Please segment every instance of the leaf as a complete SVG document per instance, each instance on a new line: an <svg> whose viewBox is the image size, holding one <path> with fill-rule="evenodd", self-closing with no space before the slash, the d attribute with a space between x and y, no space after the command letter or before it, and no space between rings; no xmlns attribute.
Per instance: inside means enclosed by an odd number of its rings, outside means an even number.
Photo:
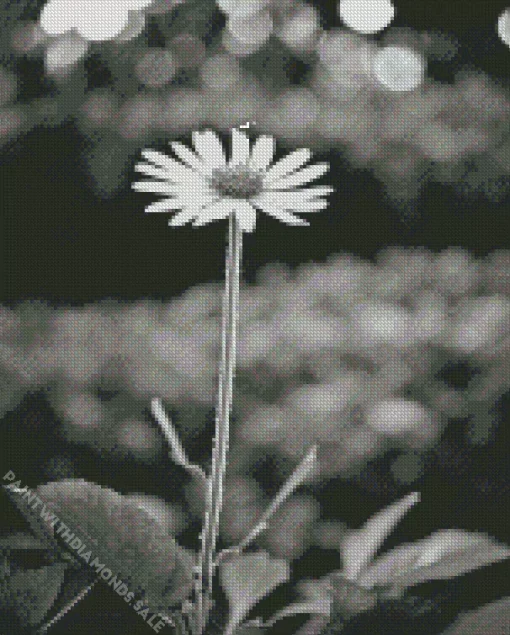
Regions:
<svg viewBox="0 0 510 635"><path fill-rule="evenodd" d="M154 398L151 403L152 414L159 424L170 447L170 454L175 463L181 466L193 475L199 477L204 487L204 493L207 482L207 477L200 466L191 463L188 458L185 450L180 440L178 433L171 420L167 415L160 399Z"/></svg>
<svg viewBox="0 0 510 635"><path fill-rule="evenodd" d="M82 564L93 561L96 557L134 592L140 591L152 612L165 611L178 604L190 594L193 580L192 573L194 554L183 548L168 534L166 527L153 517L135 501L109 488L81 479L64 479L38 486L37 492L46 504L51 504L58 517L86 546L78 557L68 544L64 543L69 551Z"/></svg>
<svg viewBox="0 0 510 635"><path fill-rule="evenodd" d="M229 602L229 620L224 635L232 635L247 615L253 606L261 599L268 594L277 586L287 581L290 575L290 567L286 560L272 558L264 551L242 555L228 560L220 564L220 579L222 587L226 594Z"/></svg>
<svg viewBox="0 0 510 635"><path fill-rule="evenodd" d="M309 450L303 459L288 479L280 489L268 507L264 512L253 529L248 534L238 545L223 550L219 555L216 561L217 564L224 558L229 555L239 553L258 537L258 535L267 529L268 522L281 506L288 498L318 467L317 460L317 445L313 445Z"/></svg>
<svg viewBox="0 0 510 635"><path fill-rule="evenodd" d="M39 513L34 512L25 498L23 492L29 492L26 488L22 490L4 484L3 489L9 497L11 501L23 516L37 536L48 545L54 541L48 528L41 519Z"/></svg>
<svg viewBox="0 0 510 635"><path fill-rule="evenodd" d="M483 606L476 610L464 613L447 630L443 632L443 635L501 635L504 633L510 633L510 596Z"/></svg>
<svg viewBox="0 0 510 635"><path fill-rule="evenodd" d="M10 609L15 611L24 626L34 626L40 623L53 604L61 589L67 564L57 563L34 570L19 571L0 581L0 609L4 611Z"/></svg>
<svg viewBox="0 0 510 635"><path fill-rule="evenodd" d="M332 602L329 616L316 614L296 632L296 635L331 635L342 632L346 623L352 618L364 612L372 610L376 606L378 599L375 591L359 587L356 583L345 578L341 571L335 571L324 577Z"/></svg>
<svg viewBox="0 0 510 635"><path fill-rule="evenodd" d="M358 614L372 609L377 604L377 598L376 594L373 590L361 587L357 583L347 579L341 571L339 572L333 572L328 575L332 598L332 603L333 613L337 615L341 615L343 619L347 619Z"/></svg>
<svg viewBox="0 0 510 635"><path fill-rule="evenodd" d="M359 584L368 588L376 586L389 587L387 597L398 597L405 588L430 580L443 579L450 579L476 569L510 557L510 548L497 542L486 534L454 529L443 529L422 540L400 546L383 555L360 576Z"/></svg>
<svg viewBox="0 0 510 635"><path fill-rule="evenodd" d="M370 562L384 541L397 524L415 503L419 502L420 496L418 492L413 492L400 500L384 508L372 516L361 528L346 535L341 542L340 549L343 561L343 574L345 578L355 581L362 571Z"/></svg>
<svg viewBox="0 0 510 635"><path fill-rule="evenodd" d="M330 624L330 620L328 617L315 615L308 620L294 635L317 635L321 634L326 627ZM338 627L341 628L341 625Z"/></svg>
<svg viewBox="0 0 510 635"><path fill-rule="evenodd" d="M300 588L303 598L300 602L293 603L276 613L264 626L271 627L279 620L290 615L308 613L330 616L332 600L331 594L326 585L319 582L301 582Z"/></svg>
<svg viewBox="0 0 510 635"><path fill-rule="evenodd" d="M246 622L241 626L235 630L235 635L263 635L266 631L263 624L261 620L251 620Z"/></svg>
<svg viewBox="0 0 510 635"><path fill-rule="evenodd" d="M0 539L0 551L25 550L43 550L47 549L47 545L37 538L27 533L15 533Z"/></svg>
<svg viewBox="0 0 510 635"><path fill-rule="evenodd" d="M18 489L11 488L10 486L4 486L4 490L8 495L11 501L22 514L37 538L43 544L43 548L50 549L59 556L62 556L63 550L58 542L54 537L49 527L42 519L39 510L37 511L31 507L29 502ZM28 493L30 498L32 493Z"/></svg>

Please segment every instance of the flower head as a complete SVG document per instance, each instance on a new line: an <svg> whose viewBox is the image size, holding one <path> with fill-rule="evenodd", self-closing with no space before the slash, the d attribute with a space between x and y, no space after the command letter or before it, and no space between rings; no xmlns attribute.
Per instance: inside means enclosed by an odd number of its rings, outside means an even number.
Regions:
<svg viewBox="0 0 510 635"><path fill-rule="evenodd" d="M246 134L237 129L232 129L232 156L227 160L221 141L213 131L193 132L194 152L179 142L171 142L171 147L177 159L155 150L143 150L142 154L148 163L137 163L134 169L154 179L135 182L132 187L137 191L163 194L166 198L147 207L146 212L160 212L179 211L168 224L172 226L180 226L192 220L195 227L235 215L241 229L246 232L253 232L258 209L289 225L309 225L306 221L296 216L292 212L313 212L323 210L329 202L322 197L334 190L330 187L323 186L302 187L325 173L330 166L326 163L304 166L312 156L309 149L298 149L272 165L275 149L274 137L260 136L250 149L250 141Z"/></svg>

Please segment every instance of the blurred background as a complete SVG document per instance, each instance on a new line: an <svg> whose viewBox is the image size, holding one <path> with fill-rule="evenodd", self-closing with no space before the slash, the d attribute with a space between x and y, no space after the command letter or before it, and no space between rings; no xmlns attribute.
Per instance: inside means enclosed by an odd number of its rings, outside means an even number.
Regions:
<svg viewBox="0 0 510 635"><path fill-rule="evenodd" d="M230 129L249 122L248 135L274 134L279 157L297 147L312 147L315 159L331 162L324 182L335 187L327 210L309 218L310 228L292 228L260 215L255 232L244 239L239 345L230 462L222 537L225 546L242 538L311 444L319 443L320 470L280 512L258 545L292 562L294 579L319 576L340 565L339 541L344 532L409 491L421 491L422 499L386 546L422 538L436 529L455 527L485 532L508 543L509 467L510 219L510 7L499 0L451 2L396 0L356 12L348 1L247 0L242 9L231 0L128 0L101 20L79 0L81 10L68 13L62 1L0 1L0 182L2 187L0 305L0 439L7 452L1 463L29 486L61 478L84 478L140 498L184 545L196 548L201 499L182 469L172 465L149 409L151 397L161 397L194 461L207 465L213 431L226 223L171 229L166 216L143 214L153 196L132 192L133 167L144 147L166 150L171 139L191 144L191 131L211 127L227 142ZM428 585L422 595L436 599L437 624L416 616L410 632L439 633L455 612L508 594L508 567L503 563L451 583ZM92 611L86 606L72 618L84 632ZM62 620L61 633L75 623Z"/></svg>
<svg viewBox="0 0 510 635"><path fill-rule="evenodd" d="M209 126L227 133L231 127L251 121L249 133L274 132L280 154L313 139L319 159L331 160L331 180L336 189L329 210L316 216L306 233L263 218L257 234L245 240L245 277L250 280L266 262L280 261L293 265L344 250L371 258L386 244L426 245L434 250L459 244L480 255L508 245L508 179L510 172L508 129L508 45L498 33L498 20L507 7L507 2L415 2L400 0L390 25L368 36L345 27L334 2L282 2L270 7L273 24L249 47L232 48L229 21L244 39L248 31L210 0L165 1L149 5L143 17L144 30L131 39L106 33L101 41L72 38L72 31L48 38L37 21L45 2L2 2L1 158L3 263L2 296L7 303L34 296L83 302L114 295L126 299L149 295L170 296L195 283L222 279L225 228L217 223L199 232L187 228L170 232L164 218L143 215L146 200L130 191L134 162L143 146L164 148L171 138L190 143L190 130ZM393 77L391 88L377 80L366 64L376 49L392 45L412 54L408 78ZM427 64L423 78L418 64ZM396 56L395 68L404 68Z"/></svg>

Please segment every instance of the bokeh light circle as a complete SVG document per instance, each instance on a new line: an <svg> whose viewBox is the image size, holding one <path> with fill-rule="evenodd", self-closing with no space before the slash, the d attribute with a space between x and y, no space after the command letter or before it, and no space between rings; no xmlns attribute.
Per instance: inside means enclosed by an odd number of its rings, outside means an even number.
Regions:
<svg viewBox="0 0 510 635"><path fill-rule="evenodd" d="M398 46L388 46L378 51L375 56L373 62L373 71L376 78L384 87L392 91L402 92L414 90L423 82L425 71L425 60L420 54L410 48Z"/></svg>
<svg viewBox="0 0 510 635"><path fill-rule="evenodd" d="M503 43L510 47L510 7L503 12L501 14L498 20L497 28L498 34Z"/></svg>
<svg viewBox="0 0 510 635"><path fill-rule="evenodd" d="M395 8L391 0L340 0L338 4L338 14L346 26L359 33L366 34L373 34L383 30L391 23L395 15Z"/></svg>

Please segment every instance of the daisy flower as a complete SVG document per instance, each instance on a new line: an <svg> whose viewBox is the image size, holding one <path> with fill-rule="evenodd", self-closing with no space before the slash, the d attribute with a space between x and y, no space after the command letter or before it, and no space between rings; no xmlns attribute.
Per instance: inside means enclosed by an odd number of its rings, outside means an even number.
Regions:
<svg viewBox="0 0 510 635"><path fill-rule="evenodd" d="M135 170L152 179L133 183L132 187L137 191L164 195L164 199L147 206L146 212L178 212L168 223L172 226L181 226L192 221L194 226L199 226L234 215L241 230L250 233L255 229L257 209L289 225L306 225L310 223L292 214L321 211L329 203L323 197L334 190L330 186L304 186L323 175L329 169L329 164L321 163L305 166L311 157L310 149L298 149L273 164L275 141L272 136L260 136L251 147L249 137L239 129L232 129L232 155L227 159L223 146L217 134L210 130L192 133L192 139L195 152L179 142L169 143L177 159L155 150L143 150L142 155L147 162L135 164Z"/></svg>
<svg viewBox="0 0 510 635"><path fill-rule="evenodd" d="M221 339L221 360L219 376L218 401L211 470L207 478L207 499L202 532L198 571L193 586L194 602L190 618L194 635L202 635L207 624L210 610L213 605L213 581L215 570L216 544L223 501L223 479L226 472L237 336L242 247L242 233L255 230L257 209L262 211L289 225L309 225L306 221L296 216L293 212L315 212L324 209L329 202L323 197L334 190L330 187L307 185L327 172L330 164L324 163L304 166L312 157L309 149L296 150L274 164L275 140L270 136L260 136L250 148L250 140L244 132L234 128L232 132L232 150L228 160L218 135L210 130L191 134L195 152L179 142L170 142L175 158L154 150L143 150L142 155L147 162L135 164L135 170L151 178L133 183L133 190L164 195L164 199L147 206L146 212L179 212L168 222L172 226L181 226L192 220L194 226L201 226L217 220L228 218L229 224ZM176 444L175 435L169 435L170 443ZM163 421L163 430L169 426Z"/></svg>

